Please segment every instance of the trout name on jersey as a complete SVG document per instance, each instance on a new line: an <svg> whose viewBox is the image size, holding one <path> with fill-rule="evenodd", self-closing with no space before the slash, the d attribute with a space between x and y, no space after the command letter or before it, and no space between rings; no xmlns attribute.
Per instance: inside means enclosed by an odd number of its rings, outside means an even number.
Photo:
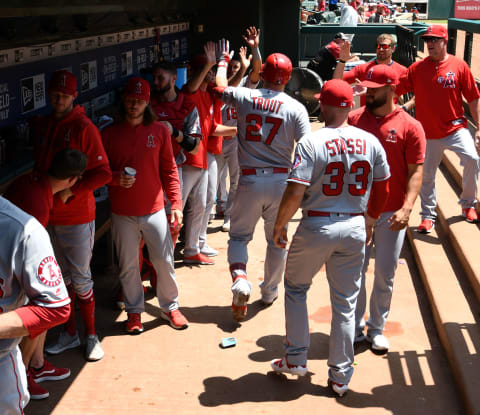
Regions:
<svg viewBox="0 0 480 415"><path fill-rule="evenodd" d="M56 260L53 256L48 256L43 259L40 263L38 268L37 277L41 283L49 287L53 287L57 286L61 283L62 279L62 275L59 267Z"/></svg>
<svg viewBox="0 0 480 415"><path fill-rule="evenodd" d="M271 99L260 97L252 97L252 107L255 111L256 110L266 111L278 114L280 108L284 103L284 102L276 100L277 99Z"/></svg>
<svg viewBox="0 0 480 415"><path fill-rule="evenodd" d="M352 139L354 138L344 139L335 138L325 142L325 146L329 151L328 155L332 157L341 154L361 154L366 155L366 139Z"/></svg>

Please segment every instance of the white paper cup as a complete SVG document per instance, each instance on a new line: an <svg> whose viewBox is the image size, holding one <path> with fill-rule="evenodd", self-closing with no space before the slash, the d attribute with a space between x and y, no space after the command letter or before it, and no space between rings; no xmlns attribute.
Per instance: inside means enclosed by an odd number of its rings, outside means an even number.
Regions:
<svg viewBox="0 0 480 415"><path fill-rule="evenodd" d="M125 167L124 170L125 174L129 176L135 177L136 175L136 169L135 169L131 167Z"/></svg>

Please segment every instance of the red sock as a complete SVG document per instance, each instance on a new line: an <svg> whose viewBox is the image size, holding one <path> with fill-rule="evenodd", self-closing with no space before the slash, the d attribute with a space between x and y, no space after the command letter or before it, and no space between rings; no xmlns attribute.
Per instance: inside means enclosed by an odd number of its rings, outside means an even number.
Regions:
<svg viewBox="0 0 480 415"><path fill-rule="evenodd" d="M66 287L71 301L71 312L69 318L66 323L65 327L67 332L70 336L74 336L76 332L75 308L75 303L76 295L71 284Z"/></svg>
<svg viewBox="0 0 480 415"><path fill-rule="evenodd" d="M81 299L79 296L78 300L80 311L85 327L85 332L86 336L91 335L96 335L95 326L95 319L94 315L95 309L95 300L92 291L91 294L87 299Z"/></svg>

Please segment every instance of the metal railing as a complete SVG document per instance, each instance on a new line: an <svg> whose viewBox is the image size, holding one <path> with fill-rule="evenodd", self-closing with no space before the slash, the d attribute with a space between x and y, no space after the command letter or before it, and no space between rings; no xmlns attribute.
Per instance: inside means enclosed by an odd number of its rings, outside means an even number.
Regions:
<svg viewBox="0 0 480 415"><path fill-rule="evenodd" d="M393 34L397 36L397 49L394 56L395 60L404 65L408 66L415 61L416 54L419 47L424 45L419 36L426 30L427 25L418 22L411 25L389 24L360 24L357 26L341 26L334 24L305 25L300 29L298 55L298 60L303 61L312 59L316 54L319 49L329 43L337 32L341 31L347 34L355 34L352 46L352 50L357 53L375 55L376 39L380 34L385 33Z"/></svg>

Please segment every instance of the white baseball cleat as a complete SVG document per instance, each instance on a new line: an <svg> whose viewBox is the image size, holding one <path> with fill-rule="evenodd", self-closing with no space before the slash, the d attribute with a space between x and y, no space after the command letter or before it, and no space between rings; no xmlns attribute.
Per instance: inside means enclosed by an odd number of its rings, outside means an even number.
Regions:
<svg viewBox="0 0 480 415"><path fill-rule="evenodd" d="M205 244L200 250L200 253L208 257L213 257L218 255L218 251Z"/></svg>
<svg viewBox="0 0 480 415"><path fill-rule="evenodd" d="M343 384L337 383L333 381L330 379L328 379L328 385L330 389L340 397L344 397L342 396L347 393L348 389L348 385L347 384Z"/></svg>
<svg viewBox="0 0 480 415"><path fill-rule="evenodd" d="M224 224L222 226L222 231L225 232L229 232L230 230L230 219L226 220L225 220Z"/></svg>
<svg viewBox="0 0 480 415"><path fill-rule="evenodd" d="M307 365L294 365L288 364L285 357L279 359L275 359L271 361L270 365L273 370L278 373L286 373L294 375L303 376L308 372Z"/></svg>
<svg viewBox="0 0 480 415"><path fill-rule="evenodd" d="M367 341L368 341L372 344L372 348L373 350L382 351L388 351L389 347L389 343L387 338L382 334L376 334L372 336L371 336L367 334Z"/></svg>
<svg viewBox="0 0 480 415"><path fill-rule="evenodd" d="M251 291L251 284L246 278L238 277L232 285L231 289L233 294L232 309L233 316L236 321L242 321L245 319L247 312L247 304L250 297Z"/></svg>
<svg viewBox="0 0 480 415"><path fill-rule="evenodd" d="M104 353L97 335L88 335L86 341L86 352L85 354L86 360L91 361L97 361L103 358L104 357Z"/></svg>

